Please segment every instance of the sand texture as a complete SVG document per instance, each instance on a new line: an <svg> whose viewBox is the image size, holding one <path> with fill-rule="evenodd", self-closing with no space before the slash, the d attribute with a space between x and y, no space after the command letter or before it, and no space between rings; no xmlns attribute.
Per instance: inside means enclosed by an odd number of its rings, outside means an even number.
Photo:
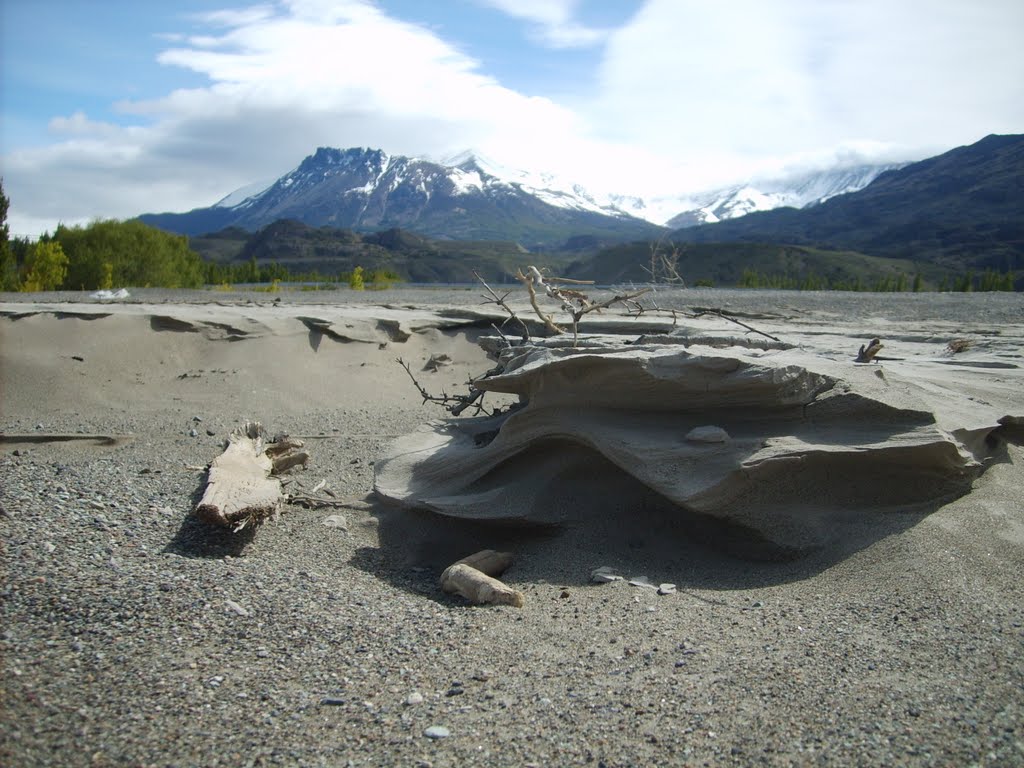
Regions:
<svg viewBox="0 0 1024 768"><path fill-rule="evenodd" d="M13 766L228 765L1024 765L1024 302L1018 295L860 295L660 290L656 304L687 311L721 307L763 335L716 316L605 313L584 318L579 346L562 337L508 350L492 326L505 316L475 289L260 294L136 291L125 301L96 302L81 294L0 297L0 655L0 763ZM233 533L194 516L210 465L233 430L251 421L301 440L311 459L285 475L284 491L325 505L283 505L278 517ZM484 548L514 553L501 580L524 596L524 606L473 606L441 589L438 577L454 562ZM454 394L496 363L484 349L503 356L504 372L478 383L495 415L448 416L422 398L397 360L400 356L428 392ZM876 362L854 364L858 347L876 336L884 345ZM530 307L517 290L509 300L525 319Z"/></svg>

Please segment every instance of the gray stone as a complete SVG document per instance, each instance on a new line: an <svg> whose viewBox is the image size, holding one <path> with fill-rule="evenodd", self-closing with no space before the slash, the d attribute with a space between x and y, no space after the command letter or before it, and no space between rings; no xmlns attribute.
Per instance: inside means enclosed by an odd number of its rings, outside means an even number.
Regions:
<svg viewBox="0 0 1024 768"><path fill-rule="evenodd" d="M433 739L441 739L449 737L450 733L449 729L443 726L430 726L424 730L423 735L428 738Z"/></svg>

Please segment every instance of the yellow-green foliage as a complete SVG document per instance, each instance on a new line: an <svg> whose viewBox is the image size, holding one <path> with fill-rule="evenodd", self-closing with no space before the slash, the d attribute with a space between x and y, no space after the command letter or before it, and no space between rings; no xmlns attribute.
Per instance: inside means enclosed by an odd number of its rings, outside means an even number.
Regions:
<svg viewBox="0 0 1024 768"><path fill-rule="evenodd" d="M365 288L363 272L363 268L360 266L356 266L353 271L349 279L349 286L352 290L361 291Z"/></svg>
<svg viewBox="0 0 1024 768"><path fill-rule="evenodd" d="M68 270L68 258L58 242L40 242L33 245L30 249L25 264L25 275L20 287L20 291L29 292L55 290L62 286Z"/></svg>
<svg viewBox="0 0 1024 768"><path fill-rule="evenodd" d="M64 284L67 288L90 290L103 287L149 286L172 288L197 287L203 283L203 267L199 255L190 250L187 237L171 234L136 221L101 220L84 227L59 226L51 240L59 243L68 257L68 269Z"/></svg>

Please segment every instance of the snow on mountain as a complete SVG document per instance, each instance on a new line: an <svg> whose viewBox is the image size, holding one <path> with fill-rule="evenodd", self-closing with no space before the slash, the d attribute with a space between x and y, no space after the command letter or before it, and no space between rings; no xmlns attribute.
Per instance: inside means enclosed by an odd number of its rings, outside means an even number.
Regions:
<svg viewBox="0 0 1024 768"><path fill-rule="evenodd" d="M681 228L736 218L753 212L770 210L781 207L803 208L819 204L835 196L857 191L867 186L883 172L903 167L899 164L873 165L865 164L850 167L811 172L782 179L762 180L711 191L690 197L658 201L662 212L674 202L677 207L675 215L661 221L671 228Z"/></svg>
<svg viewBox="0 0 1024 768"><path fill-rule="evenodd" d="M486 184L514 186L552 206L571 210L584 211L619 217L636 216L615 202L610 195L596 195L580 185L550 173L529 171L510 167L497 162L474 150L468 150L443 161L443 165L481 180L478 188L483 188Z"/></svg>
<svg viewBox="0 0 1024 768"><path fill-rule="evenodd" d="M273 181L265 181L246 185L234 191L215 203L213 207L224 208L233 208L239 206L244 202L250 198L255 197L269 188L273 183Z"/></svg>
<svg viewBox="0 0 1024 768"><path fill-rule="evenodd" d="M595 192L555 174L512 168L471 149L437 163L371 149L336 149L321 147L292 171L272 183L257 183L234 191L212 207L243 216L294 215L311 204L323 206L325 189L340 208L331 218L355 226L373 226L396 220L410 222L422 215L433 199L464 199L468 201L497 200L523 195L568 212L607 216L626 221L642 220L676 229L715 222L785 206L800 208L821 203L834 196L862 189L884 171L900 165L862 165L812 172L780 179L763 179L687 196L656 196L647 198Z"/></svg>

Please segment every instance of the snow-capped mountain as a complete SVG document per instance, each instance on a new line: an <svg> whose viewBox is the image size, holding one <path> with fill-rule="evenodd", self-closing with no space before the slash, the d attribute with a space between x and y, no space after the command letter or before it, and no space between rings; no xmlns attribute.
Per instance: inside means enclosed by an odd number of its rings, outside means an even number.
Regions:
<svg viewBox="0 0 1024 768"><path fill-rule="evenodd" d="M234 226L255 230L280 219L293 219L315 226L329 226L367 230L403 228L436 238L514 240L529 245L555 245L574 235L596 235L611 239L646 237L656 231L653 225L554 177L503 168L469 152L444 164L387 153L378 149L337 149L321 147L293 170L262 189L236 191L213 206L183 214L146 214L140 219L168 230L194 235Z"/></svg>
<svg viewBox="0 0 1024 768"><path fill-rule="evenodd" d="M863 165L813 172L783 179L757 181L707 192L688 198L674 201L679 212L667 220L661 219L666 225L675 229L732 219L757 211L765 211L783 207L804 208L821 203L835 196L858 191L866 187L883 172L900 168L901 164ZM663 210L672 203L661 199L656 206Z"/></svg>

